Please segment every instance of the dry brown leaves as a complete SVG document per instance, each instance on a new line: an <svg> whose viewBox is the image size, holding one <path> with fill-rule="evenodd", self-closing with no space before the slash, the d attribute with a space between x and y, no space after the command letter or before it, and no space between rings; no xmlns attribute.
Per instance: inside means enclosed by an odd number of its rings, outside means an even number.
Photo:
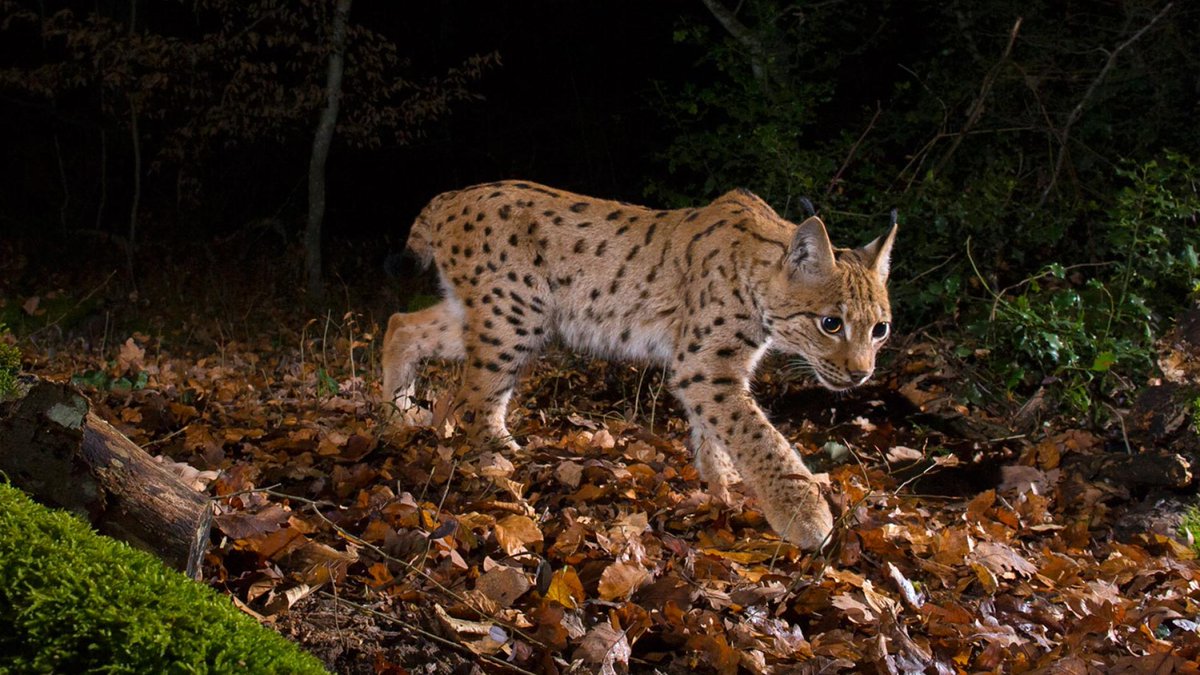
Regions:
<svg viewBox="0 0 1200 675"><path fill-rule="evenodd" d="M686 432L655 374L620 365L561 357L543 360L529 375L510 419L525 449L509 454L425 428L390 434L379 427L369 403L374 380L365 338L298 341L272 336L211 351L173 353L147 336L134 336L100 360L82 353L41 365L46 373L89 365L117 376L146 372L144 389L93 391L100 412L138 443L201 471L221 471L209 486L218 512L206 578L267 621L314 592L333 594L405 640L434 641L493 671L565 672L576 666L592 671L841 672L1096 671L1192 672L1200 655L1200 573L1190 549L1161 534L1146 533L1121 542L1110 535L1125 495L1118 487L1072 481L1059 466L1067 454L1099 451L1100 439L1076 429L1005 444L1011 461L993 484L963 497L920 497L912 486L956 482L950 461L930 456L930 447L964 448L963 462L987 447L908 428L896 400L927 408L946 405L944 391L918 365L858 400L805 392L779 401L819 401L802 415L775 407L782 427L814 459L840 451L846 462L829 468L834 490L845 502L848 516L832 559L809 556L777 540L752 498L737 508L713 503L699 482L684 444ZM397 673L410 664L392 662L386 641L379 642L370 669ZM454 372L434 365L430 410ZM787 390L767 376L764 399ZM924 483L912 483L904 468L915 465Z"/></svg>

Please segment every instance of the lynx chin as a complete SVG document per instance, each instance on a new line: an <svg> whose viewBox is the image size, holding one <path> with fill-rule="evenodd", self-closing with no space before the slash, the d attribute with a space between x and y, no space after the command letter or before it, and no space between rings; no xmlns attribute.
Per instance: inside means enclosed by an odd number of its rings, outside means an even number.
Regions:
<svg viewBox="0 0 1200 675"><path fill-rule="evenodd" d="M437 195L416 218L407 247L423 264L435 263L445 298L431 309L391 315L383 345L383 394L386 401L405 400L424 358L465 360L465 377L455 403L471 434L517 447L505 424L505 413L521 367L554 339L574 349L611 358L649 362L665 367L668 385L688 415L698 472L717 499L729 500L728 485L741 480L755 493L771 526L785 539L809 550L819 547L833 528L830 508L800 456L768 420L750 393L750 382L760 359L769 349L803 356L823 386L838 392L863 384L873 373L877 351L889 335L891 316L886 284L896 228L860 249L834 249L821 220L814 216L797 225L780 218L764 201L744 190L733 191L700 208L657 210L574 194L527 182L503 181Z"/></svg>

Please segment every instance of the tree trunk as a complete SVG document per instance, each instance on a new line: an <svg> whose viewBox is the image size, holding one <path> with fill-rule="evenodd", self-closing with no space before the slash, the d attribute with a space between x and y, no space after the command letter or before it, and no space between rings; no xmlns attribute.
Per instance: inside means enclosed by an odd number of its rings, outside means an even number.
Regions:
<svg viewBox="0 0 1200 675"><path fill-rule="evenodd" d="M47 506L67 509L88 519L100 532L147 551L194 578L199 578L202 559L208 544L213 510L207 497L188 486L105 421L89 411L88 401L71 387L26 377L22 381L15 398L0 403L0 471L13 483Z"/></svg>
<svg viewBox="0 0 1200 675"><path fill-rule="evenodd" d="M310 299L320 301L324 300L324 288L322 276L321 236L325 205L325 167L334 133L339 112L344 64L344 53L351 0L337 0L329 42L330 49L325 90L326 105L321 114L314 136L310 158L308 182L309 209L304 239L305 251L306 288Z"/></svg>
<svg viewBox="0 0 1200 675"><path fill-rule="evenodd" d="M773 54L754 31L737 19L736 15L719 0L701 0L711 13L726 30L750 55L752 72L756 80L765 93L770 95L776 86L787 87L786 77L780 72L776 58L783 59L782 55Z"/></svg>
<svg viewBox="0 0 1200 675"><path fill-rule="evenodd" d="M130 109L130 127L133 158L133 190L128 233L126 248L127 265L130 282L133 287L137 289L134 261L138 222L138 212L140 208L142 159L140 139L137 96L130 92L127 96ZM129 7L129 14L128 32L130 36L136 35L137 29L137 18L138 0L130 0Z"/></svg>
<svg viewBox="0 0 1200 675"><path fill-rule="evenodd" d="M96 213L95 228L98 232L103 231L104 214L107 200L107 138L106 131L102 128L100 131L100 156L99 179L99 195Z"/></svg>
<svg viewBox="0 0 1200 675"><path fill-rule="evenodd" d="M132 96L129 98L130 112L130 125L133 160L133 189L126 248L127 265L130 281L136 289L136 282L134 261L141 193L141 166L142 160L136 98Z"/></svg>

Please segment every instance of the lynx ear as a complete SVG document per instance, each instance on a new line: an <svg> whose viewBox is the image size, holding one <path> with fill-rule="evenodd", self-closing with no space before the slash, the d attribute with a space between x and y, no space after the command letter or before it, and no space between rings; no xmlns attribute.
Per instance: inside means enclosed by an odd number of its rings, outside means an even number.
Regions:
<svg viewBox="0 0 1200 675"><path fill-rule="evenodd" d="M814 216L807 219L799 225L789 248L787 256L788 264L797 269L809 274L828 274L833 268L835 259L833 249L822 221Z"/></svg>
<svg viewBox="0 0 1200 675"><path fill-rule="evenodd" d="M890 271L890 256L898 226L895 220L895 213L893 210L893 222L892 226L887 234L878 238L862 248L865 255L865 259L869 261L869 265L878 275L882 282L886 282Z"/></svg>

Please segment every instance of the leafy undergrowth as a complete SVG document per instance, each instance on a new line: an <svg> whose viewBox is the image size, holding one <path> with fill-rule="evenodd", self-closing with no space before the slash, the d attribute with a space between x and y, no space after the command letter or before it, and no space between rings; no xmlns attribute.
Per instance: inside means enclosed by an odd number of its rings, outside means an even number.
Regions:
<svg viewBox="0 0 1200 675"><path fill-rule="evenodd" d="M1189 670L1200 657L1200 572L1191 549L1149 528L1119 528L1132 498L1128 487L1088 481L1061 466L1072 455L1103 452L1103 440L1085 430L1043 428L1037 435L966 433L952 419L974 420L971 429L1003 429L1002 423L947 396L948 381L956 378L930 345L907 347L872 388L840 397L782 378L782 362L766 363L757 395L817 470L827 471L844 515L829 553L814 557L778 540L751 496L734 505L713 503L691 467L684 426L656 372L561 354L540 360L525 378L509 420L524 449L513 453L467 443L445 417L454 367L434 364L427 369L428 408L437 425L392 432L380 425L370 404L377 388L371 336L354 331L354 316L339 325L280 331L207 349L183 349L139 333L103 354L65 347L33 365L44 375L75 378L90 390L99 412L149 451L195 468L185 473L219 499L206 577L242 606L308 647L338 672L450 672L471 662L490 672L640 671L685 672L1023 672L1057 665L1072 672Z"/></svg>

